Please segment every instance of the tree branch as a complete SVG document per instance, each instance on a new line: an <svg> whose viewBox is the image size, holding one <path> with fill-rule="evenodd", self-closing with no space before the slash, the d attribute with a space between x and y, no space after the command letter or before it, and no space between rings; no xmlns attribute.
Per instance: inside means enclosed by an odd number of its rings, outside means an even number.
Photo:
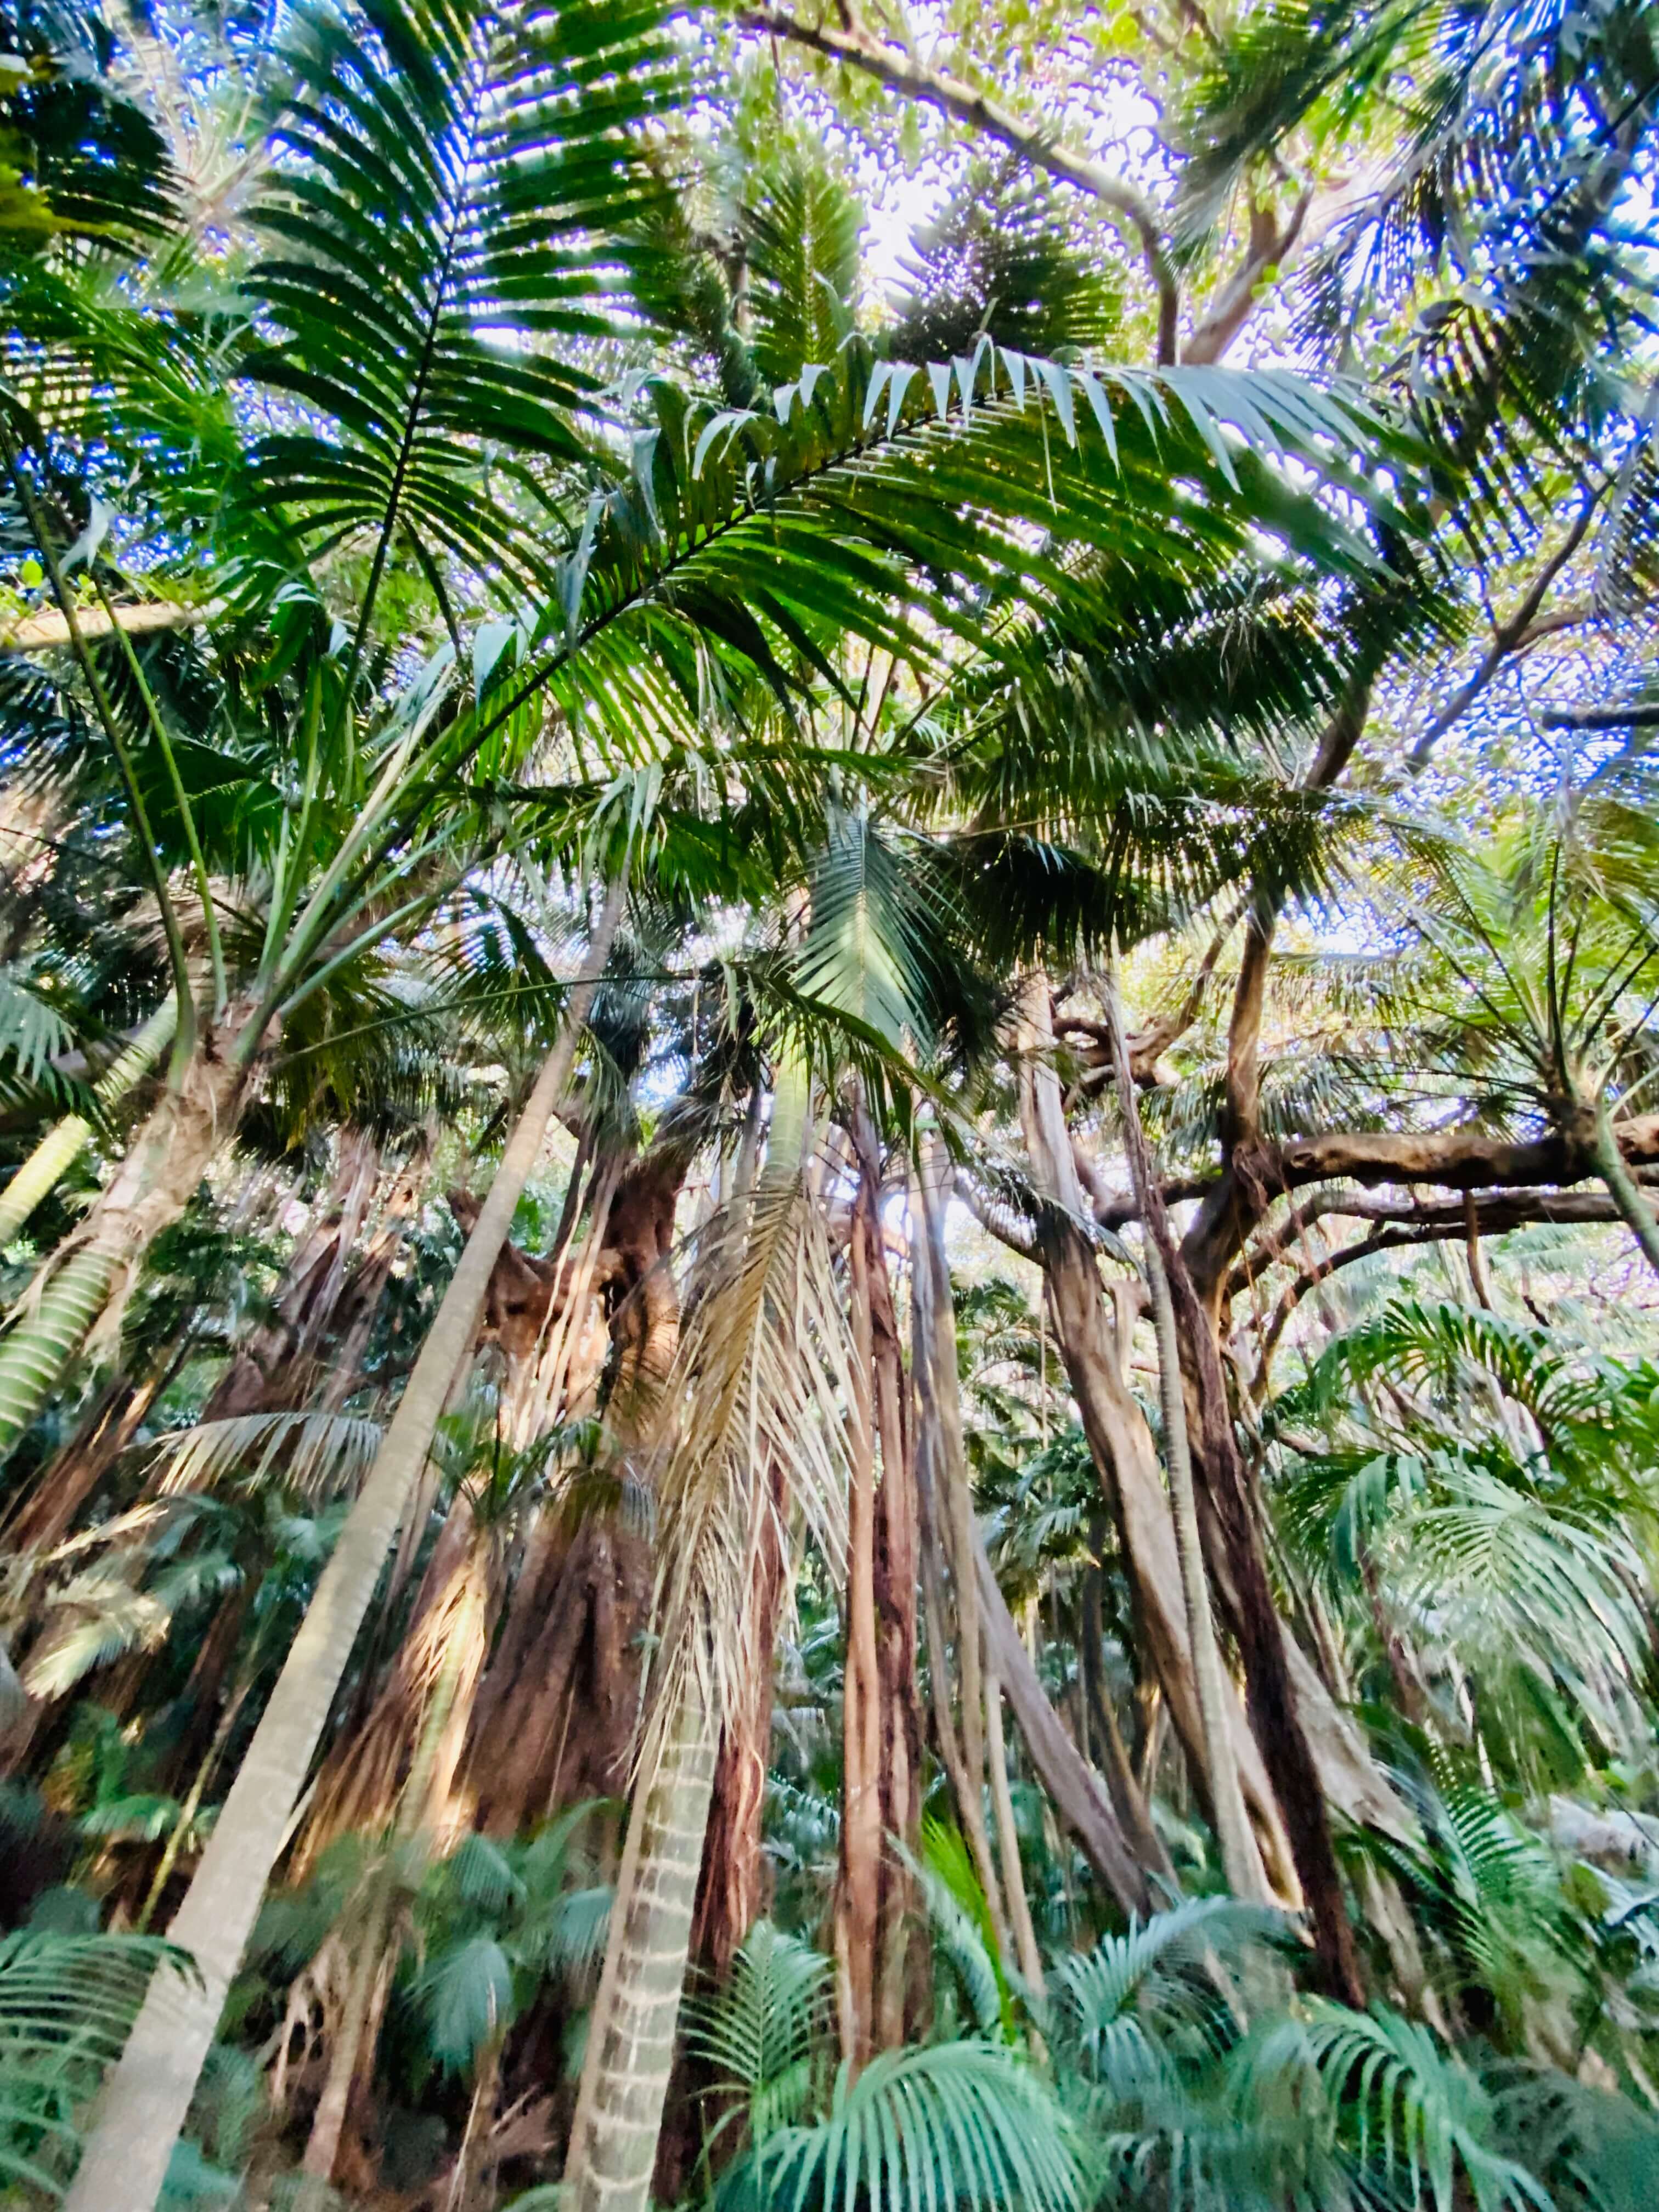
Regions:
<svg viewBox="0 0 1659 2212"><path fill-rule="evenodd" d="M1431 1203L1370 1198L1355 1193L1328 1194L1293 1208L1283 1224L1261 1235L1227 1279L1225 1296L1231 1299L1243 1294L1271 1267L1296 1255L1298 1238L1321 1219L1334 1218L1369 1221L1414 1232L1413 1241L1435 1241L1465 1236L1469 1230L1471 1206L1476 1233L1485 1237L1542 1222L1565 1224L1609 1224L1620 1218L1607 1193L1550 1190L1485 1191L1470 1189L1462 1200ZM1310 1262L1315 1281L1326 1261Z"/></svg>
<svg viewBox="0 0 1659 2212"><path fill-rule="evenodd" d="M225 611L222 600L212 600L196 606L161 601L121 604L106 608L91 607L76 610L76 627L82 639L90 641L112 635L117 629L131 637L162 630L189 628L213 622ZM27 652L59 647L73 643L67 614L61 610L43 610L22 618L0 634L0 651Z"/></svg>
<svg viewBox="0 0 1659 2212"><path fill-rule="evenodd" d="M1156 212L1142 191L1103 163L1067 150L1045 131L949 73L932 67L865 29L851 6L842 6L841 27L827 21L808 26L783 7L738 7L734 18L740 27L796 45L865 72L884 85L992 138L1041 171L1094 197L1133 234L1145 259L1159 301L1158 361L1172 364L1177 355L1178 292L1176 277Z"/></svg>
<svg viewBox="0 0 1659 2212"><path fill-rule="evenodd" d="M1313 200L1310 190L1303 191L1281 229L1271 209L1253 206L1250 210L1249 239L1243 259L1235 271L1217 288L1181 351L1182 362L1191 365L1211 365L1220 360L1247 320L1255 303L1256 289L1267 269L1282 262L1299 238Z"/></svg>
<svg viewBox="0 0 1659 2212"><path fill-rule="evenodd" d="M1040 1243L1036 1225L1013 1207L983 1193L959 1169L952 1177L951 1188L987 1232L1024 1258L1036 1258Z"/></svg>
<svg viewBox="0 0 1659 2212"><path fill-rule="evenodd" d="M1477 669L1430 723L1408 755L1407 768L1415 775L1427 765L1438 742L1456 724L1486 688L1503 662L1547 632L1535 627L1543 600L1553 583L1580 547L1606 486L1588 491L1563 544L1544 565L1512 615L1495 629L1492 641ZM1559 726L1551 717L1545 717L1547 726Z"/></svg>
<svg viewBox="0 0 1659 2212"><path fill-rule="evenodd" d="M1547 713L1540 717L1544 727L1551 729L1584 731L1615 731L1659 726L1659 704L1645 704L1622 708L1566 710Z"/></svg>

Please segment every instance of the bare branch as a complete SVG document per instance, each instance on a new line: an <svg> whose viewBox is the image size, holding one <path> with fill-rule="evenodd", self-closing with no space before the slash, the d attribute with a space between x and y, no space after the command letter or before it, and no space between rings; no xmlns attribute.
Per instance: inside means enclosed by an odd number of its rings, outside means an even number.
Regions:
<svg viewBox="0 0 1659 2212"><path fill-rule="evenodd" d="M112 635L118 629L129 636L196 626L213 621L223 610L223 602L210 601L197 606L165 602L135 603L76 611L76 626L82 639L94 640ZM0 634L0 651L25 652L63 647L72 642L67 617L59 610L47 610L28 616Z"/></svg>
<svg viewBox="0 0 1659 2212"><path fill-rule="evenodd" d="M1612 709L1588 709L1546 713L1540 719L1545 728L1593 732L1643 728L1659 726L1659 705L1649 704Z"/></svg>
<svg viewBox="0 0 1659 2212"><path fill-rule="evenodd" d="M1312 200L1311 190L1304 190L1281 228L1271 209L1254 205L1250 210L1249 238L1243 258L1233 273L1217 288L1181 351L1184 363L1208 366L1220 360L1248 319L1256 302L1256 292L1267 270L1281 264L1294 247L1303 230Z"/></svg>
<svg viewBox="0 0 1659 2212"><path fill-rule="evenodd" d="M1505 660L1548 633L1538 622L1540 609L1551 586L1580 547L1606 486L1588 490L1563 544L1543 566L1511 617L1496 627L1491 645L1476 670L1430 723L1408 755L1407 767L1414 775L1428 764L1438 741L1462 718ZM1561 726L1553 717L1546 717L1547 726Z"/></svg>

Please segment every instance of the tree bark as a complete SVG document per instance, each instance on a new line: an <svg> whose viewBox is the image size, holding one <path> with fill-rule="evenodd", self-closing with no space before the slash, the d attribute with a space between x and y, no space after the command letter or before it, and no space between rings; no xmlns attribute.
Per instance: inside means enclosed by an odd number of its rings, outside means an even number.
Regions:
<svg viewBox="0 0 1659 2212"><path fill-rule="evenodd" d="M591 941L586 971L572 992L562 1030L507 1145L476 1231L468 1240L370 1474L338 1539L169 1936L194 1956L199 1982L165 1971L156 1976L104 2096L64 2212L152 2212L218 2020L329 1711L394 1534L426 1460L457 1364L471 1348L491 1271L574 1062L578 1039L623 906L626 887L620 875L610 888Z"/></svg>
<svg viewBox="0 0 1659 2212"><path fill-rule="evenodd" d="M890 1836L913 1853L919 1841L921 1724L916 1698L917 1596L920 1572L914 1459L897 1324L884 1254L880 1211L881 1164L874 1128L861 1102L853 1107L848 1123L859 1174L849 1248L854 1340L861 1363L857 1467L849 1576L847 1684L844 1705L847 1794L836 1929L843 2054L856 2070L877 2051L897 2048L914 2026L926 1985L920 1902L908 1864L885 1848Z"/></svg>
<svg viewBox="0 0 1659 2212"><path fill-rule="evenodd" d="M874 2051L882 1824L881 1787L881 1687L875 1588L875 1498L876 1470L875 1385L869 1238L864 1231L863 1216L875 1208L860 1175L849 1243L849 1299L854 1370L849 1443L848 1540L842 1735L843 1778L839 1872L833 1913L837 2014L842 2060L856 2072Z"/></svg>
<svg viewBox="0 0 1659 2212"><path fill-rule="evenodd" d="M1047 986L1041 975L1027 979L1021 1006L1021 1114L1034 1180L1051 1205L1042 1229L1045 1281L1059 1348L1118 1534L1128 1583L1138 1644L1158 1682L1199 1788L1208 1801L1207 1766L1172 1520L1150 1431L1128 1386L1105 1316L1093 1251L1075 1221L1084 1207L1054 1070ZM1229 1689L1228 1720L1244 1797L1268 1880L1281 1903L1300 1905L1301 1892L1273 1790L1243 1712Z"/></svg>
<svg viewBox="0 0 1659 2212"><path fill-rule="evenodd" d="M636 1794L612 1911L613 1932L597 1994L563 2180L566 2201L574 2212L647 2212L672 2059L713 1786L718 1719L708 1686L694 1664L684 1668L679 1708L672 1717L654 1771Z"/></svg>
<svg viewBox="0 0 1659 2212"><path fill-rule="evenodd" d="M994 1668L1039 1780L1091 1865L1126 1911L1145 1913L1152 1909L1152 1893L1145 1869L1136 1863L1120 1828L1113 1806L1098 1777L1083 1759L1053 1708L996 1583L981 1541L975 1532L975 1557L988 1666Z"/></svg>
<svg viewBox="0 0 1659 2212"><path fill-rule="evenodd" d="M985 1768L979 1607L950 1271L944 1241L943 1183L949 1167L937 1147L923 1158L913 1185L912 1271L913 1374L917 1405L915 1467L923 1589L927 1607L929 1679L939 1753L949 1776L962 1829L1000 1942L1007 1942L1007 1922L984 1819ZM945 1565L948 1557L954 1601L961 1732L951 1712Z"/></svg>
<svg viewBox="0 0 1659 2212"><path fill-rule="evenodd" d="M79 1115L69 1115L51 1128L0 1193L0 1247L11 1242L90 1140L93 1126ZM116 1105L151 1070L172 1041L177 1025L178 1001L170 995L143 1024L95 1085L95 1093L101 1105Z"/></svg>
<svg viewBox="0 0 1659 2212"><path fill-rule="evenodd" d="M247 1073L224 1048L235 1029L233 1019L205 1035L179 1087L164 1092L85 1219L42 1267L23 1302L19 1316L0 1342L0 1460L9 1454L62 1379L96 1325L112 1336L138 1271L155 1237L181 1217L216 1154L234 1133L247 1091Z"/></svg>
<svg viewBox="0 0 1659 2212"><path fill-rule="evenodd" d="M1007 1901L1020 1973L1032 1993L1041 1992L1044 1984L1043 1970L1025 1887L1007 1771L1007 1756L1002 1726L1001 1689L994 1668L987 1668L982 1677L986 1705L986 1735L1003 1885Z"/></svg>
<svg viewBox="0 0 1659 2212"><path fill-rule="evenodd" d="M1631 1173L1621 1148L1620 1135L1603 1103L1595 1112L1592 1143L1595 1165L1620 1216L1651 1267L1659 1274L1659 1227L1651 1207Z"/></svg>
<svg viewBox="0 0 1659 2212"><path fill-rule="evenodd" d="M1224 1680L1202 1553L1169 1270L1176 1257L1158 1176L1142 1131L1115 977L1109 976L1106 988L1118 1094L1132 1180L1142 1212L1146 1262L1158 1348L1159 1384L1171 1510L1218 1842L1228 1887L1237 1897L1266 1904L1271 1894L1248 1820L1228 1723Z"/></svg>

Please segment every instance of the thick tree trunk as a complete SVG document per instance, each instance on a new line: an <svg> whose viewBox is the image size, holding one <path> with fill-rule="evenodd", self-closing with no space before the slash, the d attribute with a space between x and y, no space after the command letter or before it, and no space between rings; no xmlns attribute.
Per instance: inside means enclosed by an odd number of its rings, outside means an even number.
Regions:
<svg viewBox="0 0 1659 2212"><path fill-rule="evenodd" d="M562 1030L507 1145L477 1226L464 1251L369 1476L340 1535L169 1936L194 1955L199 1982L163 1972L153 1984L121 2059L107 2084L65 2212L152 2212L221 2011L331 1704L396 1531L422 1468L457 1366L471 1347L490 1274L574 1060L578 1038L621 914L625 890L620 878L611 888L590 945L586 975L572 992Z"/></svg>
<svg viewBox="0 0 1659 2212"><path fill-rule="evenodd" d="M1043 1260L1048 1300L1060 1353L1119 1536L1140 1652L1156 1679L1201 1795L1209 1796L1205 1736L1194 1670L1172 1516L1150 1431L1122 1371L1127 1346L1115 1344L1107 1320L1094 1252L1075 1220L1085 1212L1054 1070L1046 982L1038 975L1028 980L1022 1010L1021 1116L1035 1182L1057 1208L1045 1224ZM1224 1704L1240 1782L1267 1879L1279 1900L1294 1908L1302 1903L1299 1883L1273 1787L1243 1711L1229 1687Z"/></svg>
<svg viewBox="0 0 1659 2212"><path fill-rule="evenodd" d="M1247 1816L1226 1711L1225 1691L1202 1553L1169 1267L1177 1263L1156 1169L1144 1139L1115 980L1107 982L1109 1025L1132 1182L1142 1209L1146 1263L1155 1323L1170 1496L1218 1843L1227 1886L1236 1896L1256 1902L1269 1902L1270 1893Z"/></svg>
<svg viewBox="0 0 1659 2212"><path fill-rule="evenodd" d="M548 1513L532 1528L506 1621L482 1694L466 1771L478 1819L495 1832L512 1832L565 1802L624 1792L641 1697L644 1632L649 1619L654 1569L649 1536L623 1512L590 1510L572 1536ZM570 1420L592 1408L607 1345L616 1349L614 1381L606 1406L606 1429L639 1482L645 1475L635 1452L673 1365L679 1331L678 1293L669 1262L676 1210L689 1159L683 1148L662 1145L622 1172L600 1170L588 1232L577 1253L557 1263L506 1254L486 1316L508 1360L508 1389L529 1438L555 1419Z"/></svg>
<svg viewBox="0 0 1659 2212"><path fill-rule="evenodd" d="M1239 1456L1216 1335L1172 1240L1164 1255L1177 1321L1191 1365L1191 1411L1210 1512L1203 1524L1213 1544L1208 1564L1218 1590L1230 1588L1231 1624L1243 1662L1250 1721L1284 1813L1326 1983L1332 1995L1350 2005L1364 2005L1364 1990L1334 1849L1323 1780L1304 1715L1301 1690L1311 1681L1319 1706L1329 1706L1314 1668L1301 1656L1279 1616L1271 1586L1259 1515L1262 1510Z"/></svg>
<svg viewBox="0 0 1659 2212"><path fill-rule="evenodd" d="M203 1423L270 1410L296 1408L309 1401L317 1359L342 1300L380 1169L380 1147L368 1133L347 1127L339 1133L335 1173L329 1190L315 1207L311 1223L289 1256L269 1315L245 1335L202 1410Z"/></svg>

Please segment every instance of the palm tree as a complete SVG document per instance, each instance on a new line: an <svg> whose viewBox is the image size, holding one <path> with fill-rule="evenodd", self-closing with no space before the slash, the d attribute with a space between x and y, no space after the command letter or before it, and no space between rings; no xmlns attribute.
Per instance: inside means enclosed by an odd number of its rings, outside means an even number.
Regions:
<svg viewBox="0 0 1659 2212"><path fill-rule="evenodd" d="M489 1279L516 1207L571 1071L580 1030L625 899L625 876L611 884L590 941L588 970L572 991L564 1032L535 1083L372 1468L339 1538L175 1920L171 1938L190 1952L199 1979L157 1977L109 2087L68 2202L83 2209L156 2197L224 2001L359 1627L371 1603L387 1551L425 1463L459 1364L471 1349Z"/></svg>

